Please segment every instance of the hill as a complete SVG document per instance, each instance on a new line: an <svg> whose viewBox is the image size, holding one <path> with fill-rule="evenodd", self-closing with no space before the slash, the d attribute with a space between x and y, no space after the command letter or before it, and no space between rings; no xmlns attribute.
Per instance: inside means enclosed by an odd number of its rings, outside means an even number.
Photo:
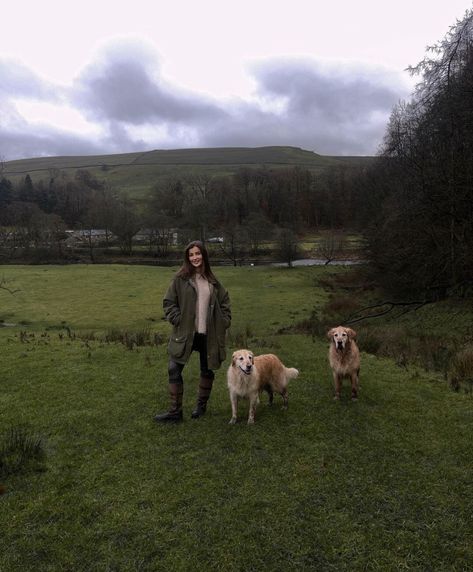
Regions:
<svg viewBox="0 0 473 572"><path fill-rule="evenodd" d="M120 154L81 156L40 157L5 162L4 175L14 181L28 174L35 180L49 178L53 171L73 172L78 169L86 169L100 179L104 179L117 190L130 191L139 195L161 179L170 176L178 176L182 177L204 173L216 176L230 175L241 168L264 166L271 168L284 168L297 166L319 173L328 167L352 163L356 165L370 160L370 157L323 156L297 147L269 146L268 147L248 148L243 147L158 150Z"/></svg>

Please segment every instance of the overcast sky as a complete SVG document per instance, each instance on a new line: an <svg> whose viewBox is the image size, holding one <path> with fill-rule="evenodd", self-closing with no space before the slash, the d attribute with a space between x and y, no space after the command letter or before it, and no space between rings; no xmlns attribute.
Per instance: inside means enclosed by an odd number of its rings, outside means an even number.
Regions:
<svg viewBox="0 0 473 572"><path fill-rule="evenodd" d="M426 47L439 41L472 4L469 0L434 1L430 0L290 0L80 0L15 0L1 7L2 27L0 38L0 157L7 160L46 155L76 155L187 147L290 145L329 155L368 155L378 151L392 107L400 100L409 98L414 82L405 69L423 59Z"/></svg>

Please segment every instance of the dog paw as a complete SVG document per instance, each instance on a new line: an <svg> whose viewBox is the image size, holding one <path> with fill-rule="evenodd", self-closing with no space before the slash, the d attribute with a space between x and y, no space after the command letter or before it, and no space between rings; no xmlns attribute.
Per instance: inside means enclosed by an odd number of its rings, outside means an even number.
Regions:
<svg viewBox="0 0 473 572"><path fill-rule="evenodd" d="M247 424L250 425L254 424L255 422L256 421L252 418L249 418Z"/></svg>
<svg viewBox="0 0 473 572"><path fill-rule="evenodd" d="M237 419L236 417L232 417L229 422L229 424L235 424L237 423Z"/></svg>
<svg viewBox="0 0 473 572"><path fill-rule="evenodd" d="M340 399L340 395L335 395L334 398L335 401L339 401Z"/></svg>

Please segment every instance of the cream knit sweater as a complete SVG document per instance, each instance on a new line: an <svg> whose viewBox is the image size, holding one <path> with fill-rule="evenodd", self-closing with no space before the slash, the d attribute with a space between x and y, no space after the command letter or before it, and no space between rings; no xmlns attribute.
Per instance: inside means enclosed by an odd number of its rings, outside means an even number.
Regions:
<svg viewBox="0 0 473 572"><path fill-rule="evenodd" d="M197 332L202 334L206 334L207 318L208 309L211 293L212 285L208 282L206 278L201 275L196 273L195 276L195 282L197 294L195 327Z"/></svg>

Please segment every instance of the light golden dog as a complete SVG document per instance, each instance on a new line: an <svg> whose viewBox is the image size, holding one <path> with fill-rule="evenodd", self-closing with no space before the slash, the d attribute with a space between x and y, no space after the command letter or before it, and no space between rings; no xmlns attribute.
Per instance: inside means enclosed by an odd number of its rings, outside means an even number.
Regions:
<svg viewBox="0 0 473 572"><path fill-rule="evenodd" d="M287 408L288 400L287 385L290 379L297 377L299 373L296 368L286 368L277 356L270 354L266 354L255 357L251 351L241 348L233 353L232 360L227 372L227 383L229 391L232 409L232 417L229 424L237 423L238 399L243 398L249 400L249 409L248 424L253 424L254 422L256 408L259 402L259 395L264 389L269 395L269 404L273 403L273 392L279 393L283 398L283 408Z"/></svg>
<svg viewBox="0 0 473 572"><path fill-rule="evenodd" d="M331 342L329 352L329 360L333 375L335 391L335 400L340 399L342 380L343 377L349 377L351 381L351 396L352 400L356 400L358 396L360 363L360 355L358 347L355 341L356 333L353 329L339 326L328 331L327 335Z"/></svg>

